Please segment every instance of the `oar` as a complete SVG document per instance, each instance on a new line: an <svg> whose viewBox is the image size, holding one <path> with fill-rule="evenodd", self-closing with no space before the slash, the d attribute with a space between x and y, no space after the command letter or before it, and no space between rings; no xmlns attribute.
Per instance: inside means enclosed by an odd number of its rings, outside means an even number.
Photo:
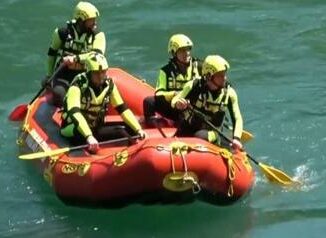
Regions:
<svg viewBox="0 0 326 238"><path fill-rule="evenodd" d="M249 132L250 131L243 130L242 133L240 140L241 138L241 142L246 143L254 138L254 135Z"/></svg>
<svg viewBox="0 0 326 238"><path fill-rule="evenodd" d="M254 137L254 135L248 131L247 131L243 129L242 134L240 139L242 143L246 143L253 139ZM231 130L233 130L233 128L230 124L226 123L223 123L223 126L228 129ZM227 123L228 122L231 120L227 117L225 117Z"/></svg>
<svg viewBox="0 0 326 238"><path fill-rule="evenodd" d="M254 137L254 135L248 131L244 130L243 129L242 134L240 139L242 143L246 143L253 139ZM225 124L223 124L224 127L230 130L233 130L232 126Z"/></svg>
<svg viewBox="0 0 326 238"><path fill-rule="evenodd" d="M28 154L21 155L18 157L19 159L28 160L38 159L47 157L54 156L68 152L81 149L87 148L90 145L86 144L84 145L80 145L78 146L61 148L53 150L41 152L32 153ZM126 141L130 141L135 140L140 138L140 136L139 135L135 135L137 136L119 138L117 139L109 140L101 142L99 142L99 145L106 145L121 142Z"/></svg>
<svg viewBox="0 0 326 238"><path fill-rule="evenodd" d="M43 91L48 83L50 83L63 68L65 64L61 64L55 71L52 75L47 81L41 88L34 97L29 103L30 104L21 104L17 106L16 107L10 114L9 116L9 120L14 121L20 121L24 119L28 110L28 106L32 104L40 95Z"/></svg>
<svg viewBox="0 0 326 238"><path fill-rule="evenodd" d="M261 170L269 181L276 183L280 185L287 185L285 186L292 185L298 185L299 182L294 180L289 176L282 171L273 167L269 166L266 165L254 159L251 155L247 153L247 157L253 162L260 167ZM214 124L209 121L203 113L193 108L192 110L198 115L200 116L205 123L213 129L218 132L219 135L232 144L232 140L222 133Z"/></svg>

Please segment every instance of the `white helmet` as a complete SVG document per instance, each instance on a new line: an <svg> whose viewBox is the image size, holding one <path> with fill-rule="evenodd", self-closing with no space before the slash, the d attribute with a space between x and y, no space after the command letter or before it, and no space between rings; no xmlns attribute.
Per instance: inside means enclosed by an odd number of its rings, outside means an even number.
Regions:
<svg viewBox="0 0 326 238"><path fill-rule="evenodd" d="M171 37L168 44L168 53L172 54L173 56L177 51L178 49L186 47L193 47L193 43L189 37L183 34L176 34L172 36Z"/></svg>
<svg viewBox="0 0 326 238"><path fill-rule="evenodd" d="M229 69L230 67L228 62L222 57L218 55L210 55L205 58L205 59L202 66L202 75L207 76L205 75L209 75L211 76L218 72L225 71Z"/></svg>
<svg viewBox="0 0 326 238"><path fill-rule="evenodd" d="M87 20L88 19L99 17L99 12L97 8L92 4L88 2L80 1L76 6L74 10L73 18L76 20L80 19L83 21Z"/></svg>
<svg viewBox="0 0 326 238"><path fill-rule="evenodd" d="M87 72L92 71L100 71L108 69L108 63L104 55L97 53L93 53L95 54L92 54L88 57L87 58L85 62Z"/></svg>

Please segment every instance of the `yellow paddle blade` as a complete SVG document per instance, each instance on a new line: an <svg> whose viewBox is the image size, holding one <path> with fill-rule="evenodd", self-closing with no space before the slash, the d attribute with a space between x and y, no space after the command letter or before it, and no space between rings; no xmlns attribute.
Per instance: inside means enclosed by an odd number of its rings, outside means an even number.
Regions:
<svg viewBox="0 0 326 238"><path fill-rule="evenodd" d="M70 148L68 147L64 147L66 148L62 148L54 150L41 152L32 153L28 154L21 155L20 154L19 159L29 160L42 158L46 157L53 156L64 153L70 151Z"/></svg>
<svg viewBox="0 0 326 238"><path fill-rule="evenodd" d="M259 163L259 165L262 171L268 180L275 183L286 186L295 185L297 185L302 184L298 181L294 180L289 176L282 171L273 167L268 166L261 163Z"/></svg>
<svg viewBox="0 0 326 238"><path fill-rule="evenodd" d="M244 143L245 143L253 139L254 138L253 134L252 134L249 132L245 130L243 130L241 137L241 142Z"/></svg>

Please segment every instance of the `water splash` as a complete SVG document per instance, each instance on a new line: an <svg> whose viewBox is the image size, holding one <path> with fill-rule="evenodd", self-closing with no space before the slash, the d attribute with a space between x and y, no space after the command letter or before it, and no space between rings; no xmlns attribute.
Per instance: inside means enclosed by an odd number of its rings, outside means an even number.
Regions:
<svg viewBox="0 0 326 238"><path fill-rule="evenodd" d="M314 170L310 169L308 164L304 164L299 166L295 169L295 174L294 179L301 182L302 183L299 189L302 191L307 192L315 189L321 185L320 176L318 176L318 173Z"/></svg>

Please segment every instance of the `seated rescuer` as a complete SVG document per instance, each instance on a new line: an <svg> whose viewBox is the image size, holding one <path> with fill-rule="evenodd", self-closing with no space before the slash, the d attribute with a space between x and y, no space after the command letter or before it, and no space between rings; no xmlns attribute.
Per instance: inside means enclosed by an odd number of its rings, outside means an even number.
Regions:
<svg viewBox="0 0 326 238"><path fill-rule="evenodd" d="M211 128L204 122L202 118L198 117L192 108L202 112L207 118L211 122L217 127L221 127L227 110L229 111L233 126L233 134L232 147L237 150L243 148L240 140L243 128L243 122L238 103L238 98L236 92L227 81L226 72L229 68L228 62L220 56L216 55L210 55L205 58L202 68L202 78L187 83L182 91L173 98L171 103L172 107L183 111L184 120L182 122L176 133L177 136L193 136L201 138L213 143L220 143L220 139L218 133Z"/></svg>
<svg viewBox="0 0 326 238"><path fill-rule="evenodd" d="M97 53L95 53L85 60L87 71L76 76L68 90L64 103L64 111L62 115L63 122L61 128L61 134L65 137L70 139L72 143L80 144L86 141L89 145L89 150L95 153L98 149L98 140L101 141L121 137L130 136L122 126L104 125L104 118L109 104L111 104L121 115L125 123L130 127L132 131L140 135L141 138L145 138L146 135L131 110L127 108L122 99L116 86L111 79L106 77L106 72L108 68L107 62L104 56Z"/></svg>
<svg viewBox="0 0 326 238"><path fill-rule="evenodd" d="M64 63L65 67L56 74L54 80L50 83L54 96L54 104L58 106L62 106L63 100L70 83L77 74L85 71L84 61L88 56L88 54L96 52L105 54L106 43L105 34L102 32L97 31L97 27L96 20L99 15L99 12L95 6L88 2L81 1L75 7L73 15L73 20L67 22L67 26L60 28L56 28L53 34L51 44L48 53L48 67L46 80L52 75L55 70L60 64Z"/></svg>
<svg viewBox="0 0 326 238"><path fill-rule="evenodd" d="M179 112L171 107L171 100L176 93L181 90L186 82L200 77L198 68L199 64L199 61L191 56L191 50L193 46L193 43L190 38L183 34L175 34L170 39L168 45L168 52L172 57L167 64L160 69L157 81L155 96L151 96L144 99L143 105L145 120L149 125L153 125L153 120L155 120L155 111L167 118L177 121L178 119Z"/></svg>

